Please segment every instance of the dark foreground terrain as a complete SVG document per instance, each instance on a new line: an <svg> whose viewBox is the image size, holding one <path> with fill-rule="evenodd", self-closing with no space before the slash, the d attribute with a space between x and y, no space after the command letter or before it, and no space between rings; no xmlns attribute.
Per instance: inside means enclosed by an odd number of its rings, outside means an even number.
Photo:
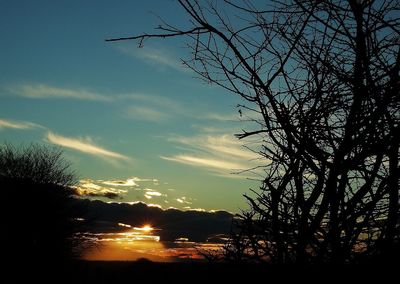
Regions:
<svg viewBox="0 0 400 284"><path fill-rule="evenodd" d="M220 263L157 263L143 260L132 262L117 262L78 261L67 264L48 263L44 264L15 264L6 270L7 277L3 283L16 283L23 279L25 283L366 283L382 283L397 282L400 267L398 262L385 263L372 262L367 264L334 266L330 265L297 266L289 265L268 265Z"/></svg>

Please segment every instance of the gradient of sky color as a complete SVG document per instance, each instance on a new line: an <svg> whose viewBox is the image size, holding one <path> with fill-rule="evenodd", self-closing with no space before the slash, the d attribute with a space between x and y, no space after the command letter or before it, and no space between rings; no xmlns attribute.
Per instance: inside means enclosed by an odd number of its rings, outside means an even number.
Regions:
<svg viewBox="0 0 400 284"><path fill-rule="evenodd" d="M240 176L231 173L257 166L259 162L256 155L242 147L242 143L232 136L246 126L239 119L236 106L241 101L234 95L196 79L194 73L183 67L179 58L189 58L182 39L148 41L142 49L134 42L105 43L106 38L135 35L145 31L152 31L159 23L157 15L174 24L185 25L187 18L176 2L167 0L136 1L74 0L2 0L0 6L0 143L25 144L36 142L58 145L65 150L65 154L79 174L82 184L81 191L118 194L123 198L113 200L119 202L143 201L167 208L171 206L181 209L223 209L236 212L247 207L242 195L250 188L257 188L259 183L246 179L248 172Z"/></svg>

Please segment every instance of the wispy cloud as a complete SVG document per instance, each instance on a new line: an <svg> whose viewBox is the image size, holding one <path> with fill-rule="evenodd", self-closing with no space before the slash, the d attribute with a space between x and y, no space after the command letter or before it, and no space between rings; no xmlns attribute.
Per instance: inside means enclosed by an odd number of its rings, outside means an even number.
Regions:
<svg viewBox="0 0 400 284"><path fill-rule="evenodd" d="M178 155L171 157L167 157L161 156L161 158L166 160L173 161L185 164L210 168L213 168L229 170L238 170L246 168L244 167L246 166L236 163L227 161L208 158L204 158L192 156L184 155Z"/></svg>
<svg viewBox="0 0 400 284"><path fill-rule="evenodd" d="M187 145L193 148L215 154L217 154L220 156L233 156L247 160L250 160L259 158L258 154L244 147L244 143L237 139L233 135L225 134L215 134L213 135L207 134L190 137L184 137L180 136L174 137L169 138L169 141Z"/></svg>
<svg viewBox="0 0 400 284"><path fill-rule="evenodd" d="M52 98L77 99L81 100L104 101L111 101L111 98L109 97L82 89L73 89L63 88L51 86L44 84L25 84L7 88L12 93L24 97L38 99Z"/></svg>
<svg viewBox="0 0 400 284"><path fill-rule="evenodd" d="M72 138L57 135L49 131L47 135L47 140L52 143L60 146L68 148L85 153L103 158L110 158L122 160L130 160L130 158L122 154L108 150L93 144L90 139Z"/></svg>
<svg viewBox="0 0 400 284"><path fill-rule="evenodd" d="M135 93L131 92L131 93L122 94L114 96L118 99L125 100L131 100L137 102L138 102L147 106L160 107L164 109L167 108L167 109L177 111L175 110L181 111L184 107L178 101L168 97L156 95L155 94Z"/></svg>
<svg viewBox="0 0 400 284"><path fill-rule="evenodd" d="M191 137L171 137L168 140L179 145L184 145L188 152L170 156L161 156L162 159L207 169L217 176L226 177L238 178L238 175L233 175L231 174L257 168L260 164L260 157L255 150L250 150L240 141L233 137L233 135L221 134L208 134L199 135Z"/></svg>
<svg viewBox="0 0 400 284"><path fill-rule="evenodd" d="M226 114L212 113L208 113L198 118L200 119L213 120L225 122L226 121L235 121L235 122L239 121L239 116L236 114Z"/></svg>
<svg viewBox="0 0 400 284"><path fill-rule="evenodd" d="M113 96L116 100L130 100L135 102L135 105L127 109L126 112L130 118L138 118L138 115L142 115L144 120L155 121L169 119L178 116L198 120L203 122L206 121L211 121L225 126L230 122L234 122L236 123L240 121L239 115L232 113L206 113L202 107L198 108L196 104L190 103L190 104L168 97L151 94L137 93L128 93L126 94L117 94Z"/></svg>
<svg viewBox="0 0 400 284"><path fill-rule="evenodd" d="M218 122L230 122L238 120L237 115L232 114L204 113L204 110L197 109L195 104L185 104L178 100L165 96L135 92L124 92L111 94L98 91L89 91L86 89L82 89L70 87L66 88L40 83L34 83L32 84L22 84L6 87L9 93L22 97L34 99L57 99L80 100L98 102L115 103L113 104L123 103L123 108L120 112L126 118L160 123L168 121L175 118L187 118L199 120L210 120Z"/></svg>
<svg viewBox="0 0 400 284"><path fill-rule="evenodd" d="M168 97L151 94L136 92L115 93L109 94L96 91L89 91L84 89L70 88L65 88L38 83L32 84L22 84L6 87L9 92L15 95L28 98L39 99L62 99L60 98L68 99L87 100L108 102L127 101L131 101L138 102L145 105L149 105L157 107L161 107L175 110L182 109L182 107L179 102Z"/></svg>
<svg viewBox="0 0 400 284"><path fill-rule="evenodd" d="M139 48L135 46L129 45L131 46L117 46L117 50L128 56L133 58L142 60L146 62L173 69L182 72L188 72L189 70L185 68L180 59L174 56L168 51L164 49L160 48L156 48L147 46L143 48Z"/></svg>
<svg viewBox="0 0 400 284"><path fill-rule="evenodd" d="M32 122L24 121L18 121L12 120L0 119L0 129L3 128L8 128L24 130L38 128L44 128L44 127L38 124Z"/></svg>
<svg viewBox="0 0 400 284"><path fill-rule="evenodd" d="M133 107L129 107L125 112L125 115L129 118L135 119L138 120L142 120L159 123L165 122L165 121L170 119L172 117L168 113L158 110L154 108L141 106L131 106Z"/></svg>
<svg viewBox="0 0 400 284"><path fill-rule="evenodd" d="M123 95L117 95L116 97L120 99L125 99L125 100L134 102L134 105L126 108L124 112L124 116L129 119L142 120L159 123L162 123L168 121L177 117L184 117L193 116L192 112L188 111L188 107L186 107L180 102L178 100L167 97L150 94L134 93L130 93Z"/></svg>

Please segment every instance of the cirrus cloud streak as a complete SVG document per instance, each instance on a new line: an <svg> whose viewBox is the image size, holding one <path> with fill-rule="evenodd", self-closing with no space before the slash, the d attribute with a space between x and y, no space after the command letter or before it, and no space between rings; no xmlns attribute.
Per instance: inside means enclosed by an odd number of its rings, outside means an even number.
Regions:
<svg viewBox="0 0 400 284"><path fill-rule="evenodd" d="M103 158L111 158L128 161L130 158L119 153L108 150L93 144L89 141L86 141L82 139L71 138L55 134L49 131L46 137L48 141L56 145L68 148L85 153Z"/></svg>
<svg viewBox="0 0 400 284"><path fill-rule="evenodd" d="M0 119L0 129L3 128L19 129L24 130L36 128L44 128L44 127L38 124L26 121L16 121L12 120Z"/></svg>
<svg viewBox="0 0 400 284"><path fill-rule="evenodd" d="M245 166L238 163L231 162L222 160L218 160L209 158L204 158L192 156L184 155L177 155L173 157L167 157L161 156L162 159L177 162L194 166L199 166L215 168L219 169L238 170L243 169L246 167Z"/></svg>
<svg viewBox="0 0 400 284"><path fill-rule="evenodd" d="M177 143L185 146L186 150L191 153L182 153L170 156L160 156L161 159L206 169L213 173L214 175L223 177L240 178L245 176L232 174L237 173L246 172L258 175L260 164L260 156L257 149L249 149L245 143L234 138L233 135L222 134L218 135L205 134L189 137L175 137L168 139L171 142ZM248 176L245 178L252 178L252 176Z"/></svg>
<svg viewBox="0 0 400 284"><path fill-rule="evenodd" d="M26 84L21 85L8 88L10 92L23 97L38 99L51 98L59 98L76 99L83 100L104 101L108 101L112 100L109 97L92 92L86 90L80 89L69 89L51 86L43 84L31 84L33 85Z"/></svg>

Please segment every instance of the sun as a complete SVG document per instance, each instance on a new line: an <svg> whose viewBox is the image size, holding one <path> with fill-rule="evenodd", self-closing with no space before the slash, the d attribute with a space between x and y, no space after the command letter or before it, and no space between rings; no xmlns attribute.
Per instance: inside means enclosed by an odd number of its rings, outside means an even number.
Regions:
<svg viewBox="0 0 400 284"><path fill-rule="evenodd" d="M153 228L149 225L144 225L142 228L142 230L148 232L153 230Z"/></svg>
<svg viewBox="0 0 400 284"><path fill-rule="evenodd" d="M150 232L154 229L150 226L152 225L145 224L147 225L143 225L142 227L136 227L133 229L146 232Z"/></svg>

